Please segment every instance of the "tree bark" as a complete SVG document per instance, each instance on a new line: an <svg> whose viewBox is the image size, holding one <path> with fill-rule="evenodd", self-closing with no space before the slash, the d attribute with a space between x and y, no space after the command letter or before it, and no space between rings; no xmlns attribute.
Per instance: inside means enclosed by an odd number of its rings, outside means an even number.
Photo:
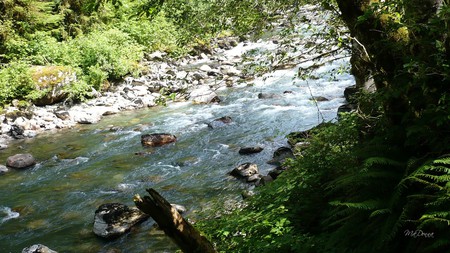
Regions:
<svg viewBox="0 0 450 253"><path fill-rule="evenodd" d="M215 253L217 252L211 242L199 233L190 223L185 220L171 204L153 189L146 189L150 196L144 196L142 199L138 194L134 198L135 205L143 212L151 216L156 221L159 226L180 248L184 253Z"/></svg>

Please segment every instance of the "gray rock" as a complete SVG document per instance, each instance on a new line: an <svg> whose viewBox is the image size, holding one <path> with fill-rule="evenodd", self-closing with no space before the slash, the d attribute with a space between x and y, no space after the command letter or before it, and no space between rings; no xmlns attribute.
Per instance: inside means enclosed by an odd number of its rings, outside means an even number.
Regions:
<svg viewBox="0 0 450 253"><path fill-rule="evenodd" d="M108 203L100 206L95 212L93 232L98 236L109 239L116 238L124 234L130 230L133 226L149 218L149 216L141 211L135 207L129 207L123 204L117 203Z"/></svg>
<svg viewBox="0 0 450 253"><path fill-rule="evenodd" d="M75 122L79 123L80 124L94 124L100 121L101 117L101 114L98 114L86 112L76 112L74 116L73 117Z"/></svg>
<svg viewBox="0 0 450 253"><path fill-rule="evenodd" d="M217 95L210 87L205 85L206 86L201 86L198 88L192 91L189 96L191 101L195 104L206 104L216 102L220 102L220 100Z"/></svg>
<svg viewBox="0 0 450 253"><path fill-rule="evenodd" d="M37 244L23 249L22 252L23 253L57 253L57 252L52 250L46 246L41 244Z"/></svg>
<svg viewBox="0 0 450 253"><path fill-rule="evenodd" d="M32 155L27 153L28 154L18 154L8 157L7 160L6 164L7 166L12 168L21 169L26 168L32 166L36 164L36 160L35 159Z"/></svg>
<svg viewBox="0 0 450 253"><path fill-rule="evenodd" d="M6 166L2 165L0 165L0 175L3 174L7 173L9 170Z"/></svg>
<svg viewBox="0 0 450 253"><path fill-rule="evenodd" d="M231 175L238 178L244 178L246 179L254 175L259 173L259 171L257 165L253 163L245 163L240 165L231 171L230 174Z"/></svg>

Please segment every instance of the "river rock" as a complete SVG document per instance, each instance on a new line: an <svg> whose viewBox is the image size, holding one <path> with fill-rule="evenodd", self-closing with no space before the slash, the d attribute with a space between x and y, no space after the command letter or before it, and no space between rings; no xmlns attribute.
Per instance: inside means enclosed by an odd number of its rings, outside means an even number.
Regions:
<svg viewBox="0 0 450 253"><path fill-rule="evenodd" d="M226 125L231 123L232 122L232 118L229 116L224 116L220 118L214 120L209 123L207 123L208 127L213 129L216 128L222 127Z"/></svg>
<svg viewBox="0 0 450 253"><path fill-rule="evenodd" d="M220 100L217 94L208 86L204 85L205 86L199 86L201 87L195 89L190 93L189 98L194 104L206 104L211 103L220 102Z"/></svg>
<svg viewBox="0 0 450 253"><path fill-rule="evenodd" d="M277 94L271 93L259 93L258 96L259 99L273 99L280 98L281 96Z"/></svg>
<svg viewBox="0 0 450 253"><path fill-rule="evenodd" d="M171 134L163 133L156 133L152 134L146 134L141 136L141 144L144 146L151 147L160 146L171 143L177 141L177 137Z"/></svg>
<svg viewBox="0 0 450 253"><path fill-rule="evenodd" d="M313 99L318 102L322 102L329 101L329 99L325 97L321 96L314 96Z"/></svg>
<svg viewBox="0 0 450 253"><path fill-rule="evenodd" d="M258 174L259 172L257 165L253 163L244 163L233 169L230 173L230 175L234 176L234 177L247 179L252 176Z"/></svg>
<svg viewBox="0 0 450 253"><path fill-rule="evenodd" d="M37 244L23 249L22 252L23 253L57 253L56 251L52 250L46 246L41 244Z"/></svg>
<svg viewBox="0 0 450 253"><path fill-rule="evenodd" d="M35 84L36 90L40 91L43 95L32 102L37 105L41 106L48 105L60 102L67 98L69 93L67 87L78 81L77 80L76 72L72 70L67 67L61 66L35 66L30 69L32 73L32 77Z"/></svg>
<svg viewBox="0 0 450 253"><path fill-rule="evenodd" d="M270 172L269 170L268 176L269 176L274 179L275 179L286 170L282 167L278 167L274 169L273 168Z"/></svg>
<svg viewBox="0 0 450 253"><path fill-rule="evenodd" d="M71 114L75 114L73 116L74 121L80 124L94 124L100 121L101 117L101 114L88 112L83 111L79 111L77 112L71 112Z"/></svg>
<svg viewBox="0 0 450 253"><path fill-rule="evenodd" d="M7 166L12 168L21 169L26 168L32 166L36 164L36 160L35 159L32 155L27 153L28 154L18 154L8 157L7 160L6 164Z"/></svg>
<svg viewBox="0 0 450 253"><path fill-rule="evenodd" d="M150 217L148 215L142 212L136 207L129 207L123 204L117 203L109 203L101 205L95 212L93 232L98 236L105 238L116 238L124 234L130 230L133 226L145 220Z"/></svg>
<svg viewBox="0 0 450 253"><path fill-rule="evenodd" d="M264 148L259 146L255 147L246 147L242 148L239 150L239 154L243 155L247 155L261 152Z"/></svg>
<svg viewBox="0 0 450 253"><path fill-rule="evenodd" d="M26 136L22 135L24 134L24 129L19 126L15 125L11 125L10 129L8 134L14 138L17 139L22 139Z"/></svg>
<svg viewBox="0 0 450 253"><path fill-rule="evenodd" d="M348 104L344 104L339 107L337 113L338 111L338 116L341 113L350 112L354 111L358 108L357 107L356 105L351 103L346 103Z"/></svg>
<svg viewBox="0 0 450 253"><path fill-rule="evenodd" d="M5 165L0 165L0 175L3 174L7 173L9 170Z"/></svg>
<svg viewBox="0 0 450 253"><path fill-rule="evenodd" d="M290 148L286 147L280 147L274 152L273 157L268 163L271 164L279 166L284 162L286 158L294 158L293 152Z"/></svg>

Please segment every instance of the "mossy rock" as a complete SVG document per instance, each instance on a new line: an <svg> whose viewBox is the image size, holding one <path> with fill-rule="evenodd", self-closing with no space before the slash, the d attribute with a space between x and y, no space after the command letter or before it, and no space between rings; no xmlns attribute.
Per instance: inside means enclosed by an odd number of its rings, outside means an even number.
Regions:
<svg viewBox="0 0 450 253"><path fill-rule="evenodd" d="M39 105L45 105L54 104L62 101L67 98L69 93L67 87L77 81L77 77L75 71L68 67L62 66L32 66L31 69L32 79L35 86L36 90L31 96L34 104Z"/></svg>

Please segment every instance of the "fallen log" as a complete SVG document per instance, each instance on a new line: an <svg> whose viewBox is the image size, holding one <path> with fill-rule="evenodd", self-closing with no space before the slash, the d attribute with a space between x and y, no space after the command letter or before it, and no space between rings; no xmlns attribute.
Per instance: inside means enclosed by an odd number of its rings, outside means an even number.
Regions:
<svg viewBox="0 0 450 253"><path fill-rule="evenodd" d="M168 236L177 244L184 253L217 253L217 252L211 242L203 236L188 222L183 218L173 206L156 191L153 189L146 189L150 196L144 196L142 199L139 195L135 195L134 200L135 205L143 212L151 216L165 233Z"/></svg>

